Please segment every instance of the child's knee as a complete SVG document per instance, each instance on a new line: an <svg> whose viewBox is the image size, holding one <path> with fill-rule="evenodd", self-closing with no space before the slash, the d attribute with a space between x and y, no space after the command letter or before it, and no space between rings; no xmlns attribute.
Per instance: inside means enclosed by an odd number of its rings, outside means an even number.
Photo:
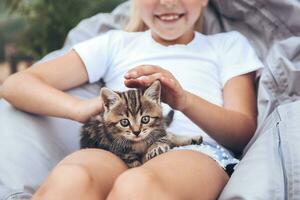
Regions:
<svg viewBox="0 0 300 200"><path fill-rule="evenodd" d="M39 189L35 195L33 199L39 199L42 197L50 197L54 194L60 194L64 196L71 196L77 194L81 194L87 192L93 188L95 188L93 184L93 178L91 173L86 167L79 165L67 164L63 164L57 166L49 176L46 181ZM69 192L69 194L66 194L67 190Z"/></svg>
<svg viewBox="0 0 300 200"><path fill-rule="evenodd" d="M159 180L159 176L152 172L152 171L141 168L135 168L127 171L120 175L115 182L108 199L122 199L125 195L129 199L145 199L143 200L152 199L154 194L160 197L164 196L164 199L168 199L165 191L160 188L165 188L161 185L164 184Z"/></svg>
<svg viewBox="0 0 300 200"><path fill-rule="evenodd" d="M55 176L56 183L60 183L66 185L67 182L70 186L78 187L82 188L91 186L93 184L93 180L92 173L88 168L83 165L77 164L62 164L64 165L59 165L52 173L51 175Z"/></svg>

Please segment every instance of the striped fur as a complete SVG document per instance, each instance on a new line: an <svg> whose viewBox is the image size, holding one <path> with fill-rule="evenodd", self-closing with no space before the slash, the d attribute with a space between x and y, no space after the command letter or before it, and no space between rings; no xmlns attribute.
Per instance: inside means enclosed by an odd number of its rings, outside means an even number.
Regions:
<svg viewBox="0 0 300 200"><path fill-rule="evenodd" d="M145 91L141 90L130 90L123 92L116 92L103 87L101 90L101 95L104 106L104 111L95 117L93 117L86 123L82 126L80 145L81 143L81 148L99 148L113 152L122 159L130 167L138 166L157 155L168 150L172 147L194 143L201 143L201 137L188 138L176 136L166 132L166 125L169 125L173 117L173 111L170 112L167 119L162 116L162 110L160 100L160 95L161 89L160 82L156 81L148 88Z"/></svg>

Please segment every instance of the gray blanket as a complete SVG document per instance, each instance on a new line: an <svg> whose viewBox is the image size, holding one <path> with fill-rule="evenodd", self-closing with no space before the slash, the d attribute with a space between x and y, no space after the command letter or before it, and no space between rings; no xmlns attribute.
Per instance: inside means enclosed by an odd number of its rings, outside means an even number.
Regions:
<svg viewBox="0 0 300 200"><path fill-rule="evenodd" d="M300 1L294 0L211 0L205 15L204 33L209 34L233 30L239 31L247 37L255 48L265 67L259 74L258 85L258 128L254 136L244 151L243 157L221 195L219 199L261 199L265 200L300 199L300 151L298 147L300 143L300 96L300 27ZM12 107L6 102L1 99L0 107L0 199L28 199L58 161L68 154L78 149L78 131L80 124L68 120L37 116L22 112ZM69 33L63 48L46 56L41 62L48 60L63 54L73 45L111 29L121 29L127 19L128 6L126 2L109 14L100 14L84 20ZM87 85L68 91L73 95L88 98L97 95L99 85Z"/></svg>

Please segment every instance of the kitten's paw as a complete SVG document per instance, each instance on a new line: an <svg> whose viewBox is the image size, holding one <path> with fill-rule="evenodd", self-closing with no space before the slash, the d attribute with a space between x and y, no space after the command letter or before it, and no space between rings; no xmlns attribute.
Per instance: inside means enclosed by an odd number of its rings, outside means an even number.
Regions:
<svg viewBox="0 0 300 200"><path fill-rule="evenodd" d="M130 168L141 166L143 164L141 162L136 160L137 161L130 162L132 163L127 163L127 166Z"/></svg>
<svg viewBox="0 0 300 200"><path fill-rule="evenodd" d="M158 143L160 144L155 144L153 145L149 148L147 153L146 153L144 161L147 161L157 156L170 150L170 145L163 143Z"/></svg>
<svg viewBox="0 0 300 200"><path fill-rule="evenodd" d="M193 138L192 136L191 144L198 144L198 145L202 143L203 139L202 136L194 136Z"/></svg>

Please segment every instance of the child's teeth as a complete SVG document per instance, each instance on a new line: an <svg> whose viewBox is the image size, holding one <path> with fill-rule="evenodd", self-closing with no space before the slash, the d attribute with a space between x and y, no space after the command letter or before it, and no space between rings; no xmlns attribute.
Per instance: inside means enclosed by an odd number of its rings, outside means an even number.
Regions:
<svg viewBox="0 0 300 200"><path fill-rule="evenodd" d="M174 20L179 18L179 16L177 15L170 15L166 16L161 16L160 18L163 20Z"/></svg>

